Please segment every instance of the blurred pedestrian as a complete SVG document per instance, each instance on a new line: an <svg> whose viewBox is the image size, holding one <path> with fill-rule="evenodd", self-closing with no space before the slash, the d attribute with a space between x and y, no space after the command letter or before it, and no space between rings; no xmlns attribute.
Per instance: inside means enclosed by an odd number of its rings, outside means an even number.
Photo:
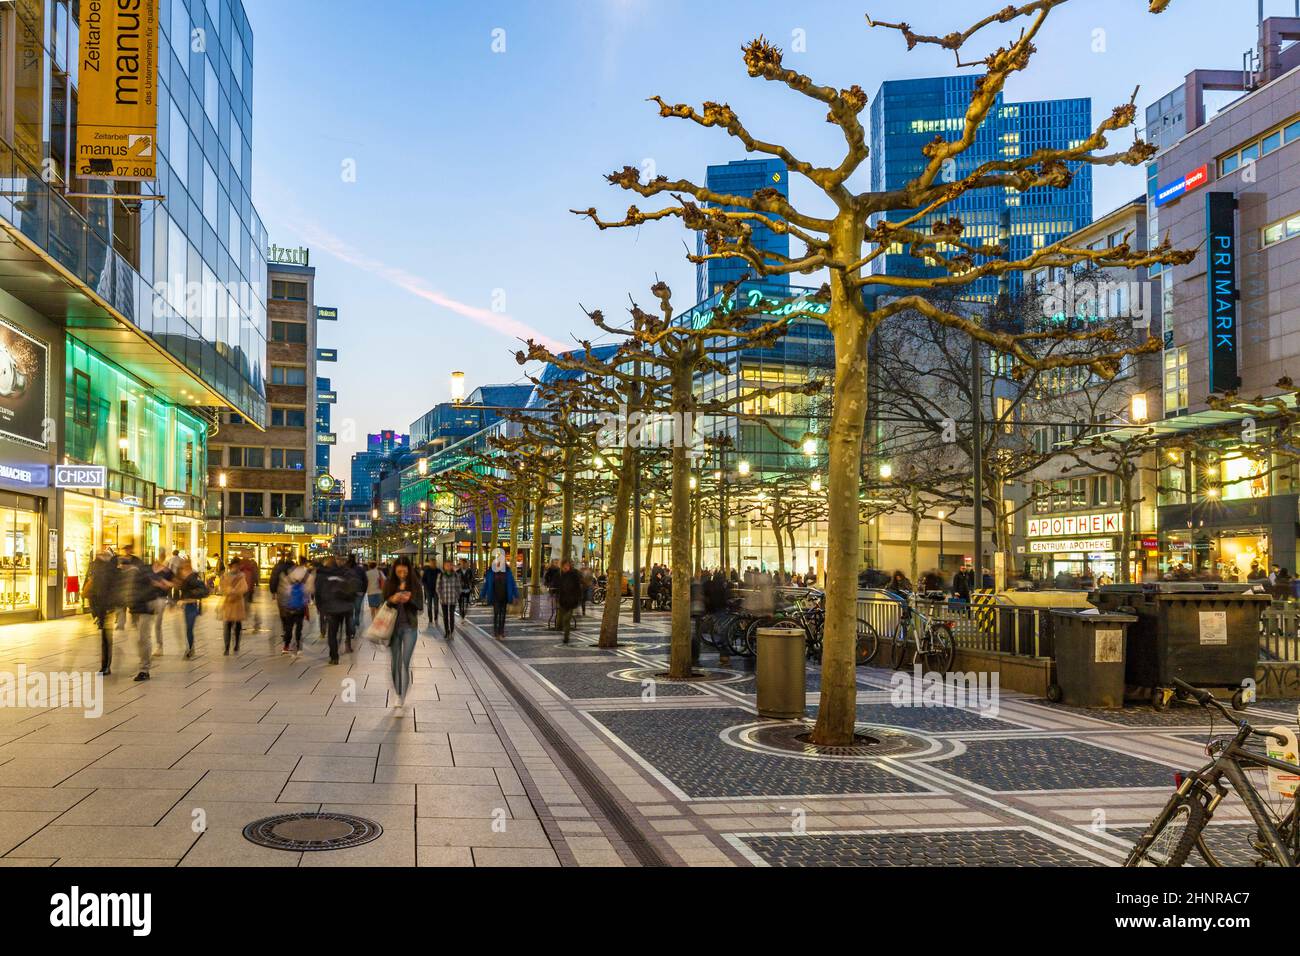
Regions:
<svg viewBox="0 0 1300 956"><path fill-rule="evenodd" d="M572 562L567 558L562 561L559 570L555 577L555 598L557 605L557 629L563 631L563 643L568 644L574 611L582 601L583 583L580 575L573 567Z"/></svg>
<svg viewBox="0 0 1300 956"><path fill-rule="evenodd" d="M382 594L385 603L396 610L397 616L389 643L393 687L397 698L395 713L400 716L403 712L405 698L411 683L411 663L419 632L419 613L424 602L419 577L414 571L409 558L402 556L394 564L391 576L384 582Z"/></svg>
<svg viewBox="0 0 1300 956"><path fill-rule="evenodd" d="M303 629L312 596L312 579L311 570L304 555L296 566L292 566L278 576L275 596L283 628L283 643L281 654L301 656Z"/></svg>
<svg viewBox="0 0 1300 956"><path fill-rule="evenodd" d="M327 636L330 664L339 664L339 635L341 630L347 630L346 652L353 653L353 633L350 628L357 593L360 585L352 567L340 565L334 556L329 556L316 576L315 591L318 610L323 616L321 625Z"/></svg>
<svg viewBox="0 0 1300 956"><path fill-rule="evenodd" d="M421 575L421 582L423 590L426 595L433 595L437 593L437 583L441 572L433 559L429 559L424 565ZM426 602L426 610L427 622L431 628L433 624L435 601L430 600ZM450 560L443 563L449 566Z"/></svg>
<svg viewBox="0 0 1300 956"><path fill-rule="evenodd" d="M101 642L101 674L107 676L111 674L113 647L113 628L110 624L109 619L114 610L121 606L121 591L117 572L118 560L111 550L105 547L96 557L91 566L85 590L89 592L87 596L92 616L100 632Z"/></svg>
<svg viewBox="0 0 1300 956"><path fill-rule="evenodd" d="M248 579L238 562L232 564L221 578L220 589L222 595L221 614L223 629L224 655L229 656L233 639L234 652L238 655L244 620L248 613L248 605L246 598L248 591Z"/></svg>
<svg viewBox="0 0 1300 956"><path fill-rule="evenodd" d="M445 638L449 640L453 637L455 629L456 613L464 590L461 577L454 569L451 560L444 560L442 572L435 577L435 589L430 595L436 595L436 604L440 605ZM431 598L428 602L431 608L435 601Z"/></svg>
<svg viewBox="0 0 1300 956"><path fill-rule="evenodd" d="M507 607L518 599L518 588L504 553L500 548L494 552L491 566L485 575L481 595L483 601L492 605L493 613L493 636L504 641Z"/></svg>
<svg viewBox="0 0 1300 956"><path fill-rule="evenodd" d="M181 607L185 630L186 651L184 657L191 660L194 656L194 628L197 618L201 612L201 601L208 595L209 591L201 575L195 572L190 561L186 559L182 559L174 581L175 590Z"/></svg>

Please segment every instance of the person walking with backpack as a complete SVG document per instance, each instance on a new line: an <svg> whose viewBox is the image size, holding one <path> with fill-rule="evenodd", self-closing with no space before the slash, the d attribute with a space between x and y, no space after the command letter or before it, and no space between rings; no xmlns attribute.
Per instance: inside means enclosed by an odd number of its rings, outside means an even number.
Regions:
<svg viewBox="0 0 1300 956"><path fill-rule="evenodd" d="M384 582L382 596L385 604L396 611L396 619L389 642L393 686L397 699L395 714L402 716L406 696L411 682L411 662L419 633L419 613L423 605L423 596L419 576L413 569L409 558L403 556L398 558L392 569L392 573Z"/></svg>
<svg viewBox="0 0 1300 956"><path fill-rule="evenodd" d="M279 575L276 597L283 628L283 639L282 656L292 653L296 658L301 656L302 640L305 617L311 601L312 591L312 575L305 556L297 565Z"/></svg>
<svg viewBox="0 0 1300 956"><path fill-rule="evenodd" d="M500 548L494 552L491 566L485 575L481 596L482 601L492 604L493 612L493 635L499 640L504 640L506 618L508 606L518 599L518 589L512 572L508 566L505 554Z"/></svg>
<svg viewBox="0 0 1300 956"><path fill-rule="evenodd" d="M339 664L339 630L347 630L346 652L353 653L352 633L349 627L358 588L358 581L352 567L340 565L334 556L328 556L316 578L315 591L317 607L322 616L322 626L327 636L331 666Z"/></svg>
<svg viewBox="0 0 1300 956"><path fill-rule="evenodd" d="M173 583L181 606L185 630L186 651L184 656L186 660L194 658L194 628L197 618L201 612L201 601L208 595L209 591L201 576L194 572L191 562L187 559L182 559Z"/></svg>
<svg viewBox="0 0 1300 956"><path fill-rule="evenodd" d="M437 602L441 607L445 639L452 639L455 629L456 611L464 592L461 577L453 568L451 560L447 559L444 563L443 569L436 579L436 590ZM429 603L430 607L434 602L430 599Z"/></svg>
<svg viewBox="0 0 1300 956"><path fill-rule="evenodd" d="M233 563L220 580L220 591L222 595L221 614L223 629L224 655L230 655L233 636L234 651L238 655L243 624L248 612L248 605L245 599L248 591L247 577L237 562Z"/></svg>

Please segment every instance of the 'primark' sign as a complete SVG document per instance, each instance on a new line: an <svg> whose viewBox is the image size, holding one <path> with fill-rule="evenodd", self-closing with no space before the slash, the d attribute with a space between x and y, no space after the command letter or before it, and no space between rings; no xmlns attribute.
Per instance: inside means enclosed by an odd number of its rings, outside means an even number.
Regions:
<svg viewBox="0 0 1300 956"><path fill-rule="evenodd" d="M1210 192L1206 198L1207 248L1207 295L1209 330L1209 376L1211 392L1225 393L1235 391L1239 386L1237 343L1238 305L1237 265L1235 223L1236 198L1230 192Z"/></svg>

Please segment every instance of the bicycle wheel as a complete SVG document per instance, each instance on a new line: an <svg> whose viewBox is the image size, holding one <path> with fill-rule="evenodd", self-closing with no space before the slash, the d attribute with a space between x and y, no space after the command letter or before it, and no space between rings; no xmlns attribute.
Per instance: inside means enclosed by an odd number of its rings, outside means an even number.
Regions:
<svg viewBox="0 0 1300 956"><path fill-rule="evenodd" d="M909 653L914 650L909 632L906 626L899 624L892 635L891 656L890 662L893 669L900 669L904 667L909 657Z"/></svg>
<svg viewBox="0 0 1300 956"><path fill-rule="evenodd" d="M1198 798L1177 792L1148 832L1138 841L1125 863L1125 867L1155 867L1174 868L1183 866L1197 842L1208 820L1205 808Z"/></svg>
<svg viewBox="0 0 1300 956"><path fill-rule="evenodd" d="M856 646L855 650L856 664L861 667L869 664L876 656L879 650L879 635L875 628L866 620L858 619L856 623Z"/></svg>
<svg viewBox="0 0 1300 956"><path fill-rule="evenodd" d="M732 654L736 656L746 656L750 654L747 638L747 634L749 627L750 619L742 616L735 616L726 634L727 644Z"/></svg>
<svg viewBox="0 0 1300 956"><path fill-rule="evenodd" d="M744 655L749 656L757 656L757 630L761 627L772 627L778 623L774 617L766 616L752 619L744 629L743 639L745 647Z"/></svg>
<svg viewBox="0 0 1300 956"><path fill-rule="evenodd" d="M955 647L951 634L945 626L933 624L926 630L925 647L925 664L926 670L944 674L950 670L955 653Z"/></svg>

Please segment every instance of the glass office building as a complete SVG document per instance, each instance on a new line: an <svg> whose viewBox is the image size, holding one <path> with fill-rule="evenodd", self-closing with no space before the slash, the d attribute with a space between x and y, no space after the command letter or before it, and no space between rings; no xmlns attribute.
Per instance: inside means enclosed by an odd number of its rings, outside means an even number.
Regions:
<svg viewBox="0 0 1300 956"><path fill-rule="evenodd" d="M705 185L711 191L732 196L751 196L761 189L772 188L785 197L789 198L789 174L784 162L777 159L736 160L707 167ZM754 276L753 267L742 258L727 258L697 264L697 301L703 301L718 292L726 283L737 281L744 275ZM789 235L775 233L765 225L751 223L753 231L752 243L757 249L769 251L788 257L790 253ZM773 276L763 280L767 286L789 287L788 276ZM703 234L697 233L697 253L702 255L707 251L703 244ZM723 207L731 211L738 211L740 207Z"/></svg>
<svg viewBox="0 0 1300 956"><path fill-rule="evenodd" d="M927 160L921 149L937 136L953 141L962 135L966 113L979 76L964 75L883 82L871 105L871 180L873 191L899 189L921 173ZM1092 169L1087 165L1072 164L1073 181L1064 189L1042 187L1022 192L1004 188L978 189L962 196L926 217L917 225L923 229L936 221L958 216L965 225L964 240L978 243L997 243L1001 212L1010 212L1010 257L1017 260L1087 225L1092 219ZM1077 145L1091 134L1091 101L1085 98L1006 103L1000 94L972 146L955 159L955 168L944 179L960 179L985 162L1017 159L1044 148L1063 149ZM901 247L873 262L873 274L938 275L941 271L912 257ZM990 302L998 292L996 277L978 279L965 292L971 298ZM1012 272L1009 285L1013 295L1021 288L1022 276ZM886 214L890 222L904 219L909 213L900 211Z"/></svg>
<svg viewBox="0 0 1300 956"><path fill-rule="evenodd" d="M0 332L25 381L41 384L13 398L17 427L0 434L0 504L22 515L20 531L6 537L0 564L41 569L0 610L50 616L81 609L80 588L91 553L132 540L138 551L179 549L201 562L206 558L200 522L206 485L206 443L222 408L262 425L268 419L263 374L266 354L266 235L251 199L252 34L241 0L158 0L157 179L149 183L81 179L72 168L77 134L81 25L89 5L71 0L17 0L0 6L0 227L9 243L8 267L0 278ZM70 488L56 482L56 464L103 466L92 486Z"/></svg>

